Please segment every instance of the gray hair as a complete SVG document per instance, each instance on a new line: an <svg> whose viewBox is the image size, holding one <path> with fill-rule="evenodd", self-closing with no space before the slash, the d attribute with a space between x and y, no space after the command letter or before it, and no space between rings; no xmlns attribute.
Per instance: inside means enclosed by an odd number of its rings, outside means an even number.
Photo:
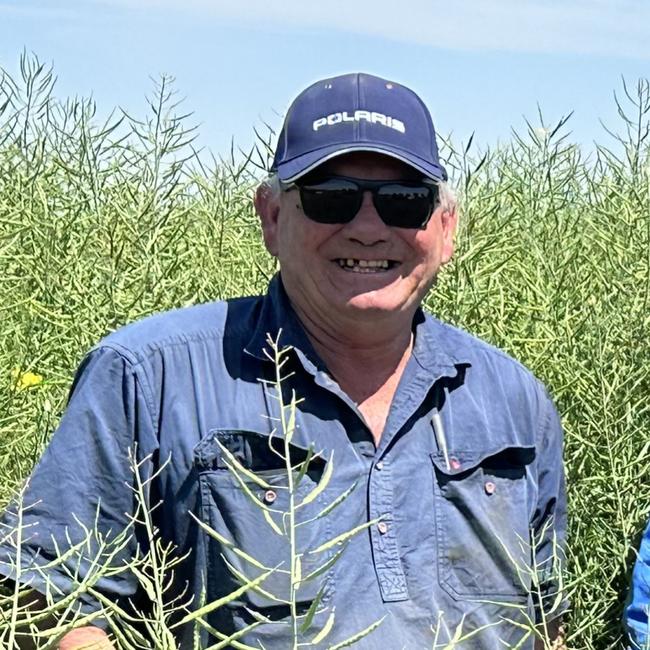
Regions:
<svg viewBox="0 0 650 650"><path fill-rule="evenodd" d="M440 204L446 212L450 212L455 211L457 204L457 199L456 194L446 181L442 181L438 182ZM262 181L262 185L266 185L270 190L274 197L278 197L282 189L282 184L276 172L272 172Z"/></svg>
<svg viewBox="0 0 650 650"><path fill-rule="evenodd" d="M274 197L277 198L281 191L282 187L277 172L269 172L268 176L262 180L261 185L267 186Z"/></svg>

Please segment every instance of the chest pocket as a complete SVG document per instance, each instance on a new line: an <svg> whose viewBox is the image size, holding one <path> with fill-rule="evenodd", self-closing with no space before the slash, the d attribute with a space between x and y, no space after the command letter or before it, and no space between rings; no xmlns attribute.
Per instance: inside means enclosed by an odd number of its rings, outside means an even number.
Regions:
<svg viewBox="0 0 650 650"><path fill-rule="evenodd" d="M455 599L486 599L507 602L523 602L530 592L532 575L531 548L529 526L529 491L532 487L529 478L530 465L534 459L535 451L533 447L507 447L489 455L469 452L457 452L449 458L449 466L441 453L432 453L435 497L435 520L438 551L438 574L441 585Z"/></svg>
<svg viewBox="0 0 650 650"><path fill-rule="evenodd" d="M195 448L195 465L198 471L201 495L201 513L204 521L229 544L223 543L214 536L207 535L208 601L220 598L237 589L245 579L253 579L273 568L272 573L256 588L247 590L232 606L253 608L272 618L281 618L288 613L291 582L290 576L291 552L289 530L290 499L285 461L277 452L284 449L283 441L277 438L272 442L276 449L270 448L268 434L236 430L215 430ZM300 557L300 572L303 579L322 568L331 556L329 551L311 553L332 536L326 518L316 518L325 505L319 496L296 511L295 548ZM330 592L330 574L326 569L313 579L299 583L295 596L300 610L306 610L322 587L321 604L327 603ZM300 503L317 485L325 468L325 460L315 455L309 462L307 472L300 477L296 471L292 472L294 481L299 480L293 503ZM291 461L294 466L306 459L308 450L290 444ZM233 465L232 457L246 470L235 475L227 465ZM253 472L263 484L253 480L247 472Z"/></svg>

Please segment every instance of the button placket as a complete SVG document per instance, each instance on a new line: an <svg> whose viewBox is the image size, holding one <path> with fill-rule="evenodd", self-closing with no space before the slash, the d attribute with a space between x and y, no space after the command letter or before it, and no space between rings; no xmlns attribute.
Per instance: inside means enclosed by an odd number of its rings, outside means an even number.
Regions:
<svg viewBox="0 0 650 650"><path fill-rule="evenodd" d="M380 520L370 529L373 551L373 557L383 602L394 602L408 599L408 592L405 576L398 549L393 518L393 483L390 463L384 459L375 465L374 470L371 474L369 494L371 518Z"/></svg>

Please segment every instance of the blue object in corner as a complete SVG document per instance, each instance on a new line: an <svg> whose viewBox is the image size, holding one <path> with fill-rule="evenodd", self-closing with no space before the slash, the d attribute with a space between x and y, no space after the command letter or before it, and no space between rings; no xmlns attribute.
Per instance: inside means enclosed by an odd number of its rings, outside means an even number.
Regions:
<svg viewBox="0 0 650 650"><path fill-rule="evenodd" d="M625 622L632 648L646 649L650 647L649 625L650 595L650 521L643 534L632 578L632 587L629 601L625 610Z"/></svg>

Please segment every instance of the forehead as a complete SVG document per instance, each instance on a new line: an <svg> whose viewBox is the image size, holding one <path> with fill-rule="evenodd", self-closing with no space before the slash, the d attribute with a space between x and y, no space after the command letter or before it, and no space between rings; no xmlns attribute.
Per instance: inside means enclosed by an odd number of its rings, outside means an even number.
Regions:
<svg viewBox="0 0 650 650"><path fill-rule="evenodd" d="M329 160L318 167L316 171L328 174L334 174L364 179L389 180L400 179L404 180L422 178L422 173L401 161L380 153L359 151L343 154Z"/></svg>

